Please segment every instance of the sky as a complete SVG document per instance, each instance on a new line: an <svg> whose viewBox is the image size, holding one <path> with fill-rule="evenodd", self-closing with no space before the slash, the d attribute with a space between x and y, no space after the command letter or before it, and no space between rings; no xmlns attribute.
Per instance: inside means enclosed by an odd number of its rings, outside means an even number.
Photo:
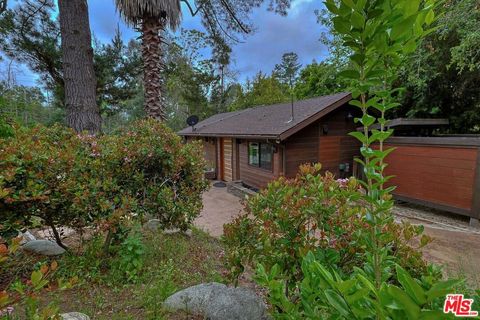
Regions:
<svg viewBox="0 0 480 320"><path fill-rule="evenodd" d="M304 66L314 60L319 61L325 59L328 54L327 48L319 41L320 35L325 29L317 23L314 11L323 7L322 1L314 0L294 0L286 18L268 11L263 7L255 9L251 17L256 29L254 35L249 35L240 43L233 46L232 51L232 69L238 72L238 81L243 81L254 76L258 72L270 73L275 65L280 61L283 53L295 51L298 55L300 61ZM118 25L125 41L140 36L134 30L124 24L115 9L114 0L89 0L90 27L94 36L102 42L110 42L115 32ZM17 66L17 82L27 85L31 85L35 83L36 76L29 71L25 67ZM183 19L181 27L185 29L202 29L199 17L191 17L188 10L183 10ZM10 4L15 5L16 1L12 0Z"/></svg>

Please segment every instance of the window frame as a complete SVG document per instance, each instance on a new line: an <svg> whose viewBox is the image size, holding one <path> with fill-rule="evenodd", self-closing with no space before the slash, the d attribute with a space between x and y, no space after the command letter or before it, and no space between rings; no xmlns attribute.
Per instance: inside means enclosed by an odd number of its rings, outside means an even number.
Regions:
<svg viewBox="0 0 480 320"><path fill-rule="evenodd" d="M274 158L275 148L273 144L265 142L253 141L247 141L247 162L248 166L269 172L273 172L274 166ZM271 153L271 159L270 164L271 164L270 168L266 168L261 166L262 160L262 155L261 148L262 150L262 145L267 145L270 147ZM258 146L258 165L252 164L251 165L250 158L250 145L252 144L257 144Z"/></svg>

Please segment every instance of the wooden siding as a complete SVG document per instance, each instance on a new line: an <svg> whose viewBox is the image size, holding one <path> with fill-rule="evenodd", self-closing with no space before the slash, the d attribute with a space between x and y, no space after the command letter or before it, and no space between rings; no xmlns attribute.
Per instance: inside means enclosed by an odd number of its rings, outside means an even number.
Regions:
<svg viewBox="0 0 480 320"><path fill-rule="evenodd" d="M296 175L299 166L306 163L314 163L318 161L318 123L314 123L298 132L286 140L285 145L286 158L285 171L285 176L292 177Z"/></svg>
<svg viewBox="0 0 480 320"><path fill-rule="evenodd" d="M386 170L386 174L395 176L389 184L398 186L393 194L402 199L415 200L420 203L439 205L448 210L472 216L471 212L474 201L473 196L475 192L475 177L477 169L478 148L467 147L416 145L402 145L389 143L386 147L396 147L396 150L389 155L386 160L389 165ZM479 215L475 212L474 216Z"/></svg>
<svg viewBox="0 0 480 320"><path fill-rule="evenodd" d="M360 143L354 138L348 135L348 133L356 130L356 124L351 120L347 120L346 116L349 112L353 115L358 116L357 111L354 107L346 106L320 120L319 125L320 132L319 141L318 160L322 165L323 172L328 171L332 172L335 176L340 177L341 173L338 165L348 163L349 165L349 172L345 172L344 175L348 176L352 175L353 169L353 158L359 154ZM328 128L328 133L323 132L324 125Z"/></svg>
<svg viewBox="0 0 480 320"><path fill-rule="evenodd" d="M228 182L233 180L233 169L232 159L233 155L232 144L232 139L228 138L223 138L223 165L224 163L223 170L224 170L223 175L223 179Z"/></svg>
<svg viewBox="0 0 480 320"><path fill-rule="evenodd" d="M242 140L242 141L239 145L239 157L240 179L244 183L250 186L257 188L264 188L271 181L276 178L274 172L281 170L279 167L281 164L281 162L276 161L281 155L274 154L272 161L273 169L272 171L248 165L248 143L246 140ZM277 153L281 152L279 147Z"/></svg>
<svg viewBox="0 0 480 320"><path fill-rule="evenodd" d="M352 175L354 156L358 155L360 144L352 137L348 136L348 133L355 130L356 126L352 120L347 120L346 116L350 111L353 115L357 115L357 110L353 107L346 105L305 128L286 140L285 144L286 156L286 177L293 177L297 173L299 165L306 163L313 163L320 162L324 171L329 171L333 173L337 176L340 176L339 163L348 163L350 167L350 172L345 175ZM328 128L328 132L324 133L324 127Z"/></svg>

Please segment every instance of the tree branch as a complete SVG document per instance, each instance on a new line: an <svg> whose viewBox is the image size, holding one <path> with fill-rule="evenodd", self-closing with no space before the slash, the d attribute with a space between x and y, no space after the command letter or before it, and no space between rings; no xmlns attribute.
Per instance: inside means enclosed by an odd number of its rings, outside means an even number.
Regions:
<svg viewBox="0 0 480 320"><path fill-rule="evenodd" d="M195 11L193 9L191 5L188 1L189 0L181 0L181 2L185 3L190 12L193 18L198 12L199 12L203 5L203 3L199 6L197 7Z"/></svg>
<svg viewBox="0 0 480 320"><path fill-rule="evenodd" d="M243 26L243 25L236 16L235 14L226 0L220 0L225 8L229 14L239 27L244 33L249 34L250 32L248 29Z"/></svg>

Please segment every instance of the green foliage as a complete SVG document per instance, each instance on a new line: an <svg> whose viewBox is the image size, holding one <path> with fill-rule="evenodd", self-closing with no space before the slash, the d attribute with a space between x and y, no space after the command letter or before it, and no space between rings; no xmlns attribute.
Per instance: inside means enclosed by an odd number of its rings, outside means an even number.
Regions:
<svg viewBox="0 0 480 320"><path fill-rule="evenodd" d="M345 80L337 76L338 70L335 64L327 62L314 62L306 66L300 71L300 75L298 81L295 86L295 94L298 99L303 99L326 95L344 91L347 86Z"/></svg>
<svg viewBox="0 0 480 320"><path fill-rule="evenodd" d="M480 57L477 50L480 45L480 12L477 0L457 0L445 2L444 13L433 24L437 29L427 36L408 61L402 67L399 81L399 85L406 88L401 100L402 106L395 112L395 116L426 117L438 117L450 119L450 133L480 133L480 93L477 89L480 78Z"/></svg>
<svg viewBox="0 0 480 320"><path fill-rule="evenodd" d="M177 227L185 230L199 213L202 205L201 196L207 185L203 177L203 164L201 148L198 144L183 144L180 138L162 124L153 120L142 120L115 134L96 137L76 134L72 131L58 125L50 128L39 126L32 129L17 128L14 137L0 141L3 151L0 155L0 208L5 217L5 222L22 226L29 226L39 217L42 223L53 228L60 225L80 229L87 226L97 225L115 232L122 225L130 225L137 216L141 217L146 214L157 217L164 227Z"/></svg>
<svg viewBox="0 0 480 320"><path fill-rule="evenodd" d="M301 294L297 303L293 303L285 296L282 278L279 279L279 266L275 265L268 274L262 265L258 266L256 278L260 283L268 288L271 293L269 300L276 309L275 318L280 319L396 319L452 319L453 315L447 316L441 311L446 294L452 292L459 281L451 280L432 283L428 273L420 279L415 279L404 269L397 265L395 269L395 278L398 279L398 284L383 282L380 288L376 287L363 270L357 269L347 278L338 274L335 269L327 268L317 259L313 253L309 253L303 260L302 267L305 276L299 286Z"/></svg>
<svg viewBox="0 0 480 320"><path fill-rule="evenodd" d="M269 271L276 265L277 270L282 276L289 293L288 298L295 297L300 281L305 276L301 266L303 257L310 251L324 264L333 268L342 274L350 274L355 267L362 267L369 262L370 257L366 250L372 226L365 222L366 209L360 199L359 182L352 178L346 183L334 179L333 175L328 173L324 176L320 175L320 165L300 167L300 173L293 179L281 178L271 183L256 196L249 199L246 204L246 213L224 228L224 241L227 247L226 252L227 266L233 279L243 272L248 265L260 263ZM391 254L406 268L415 274L421 274L427 269L420 253L408 244L415 240L422 247L429 242L429 238L421 235L423 228L407 224L399 225L392 221L384 226L383 246L391 248ZM385 277L389 278L389 268L385 268Z"/></svg>
<svg viewBox="0 0 480 320"><path fill-rule="evenodd" d="M144 243L143 245L141 234L136 231L125 239L118 248L119 261L117 265L119 271L123 273L126 277L127 281L132 282L136 282L143 267L144 261L144 252L145 254Z"/></svg>
<svg viewBox="0 0 480 320"><path fill-rule="evenodd" d="M24 314L25 319L43 320L58 319L59 308L54 303L50 303L46 306L41 304L39 297L40 294L45 291L48 287L50 291L70 289L76 283L77 279L73 278L68 281L64 281L60 278L55 284L51 280L58 267L58 263L55 261L49 264L44 263L31 273L28 281L22 281L18 279L5 290L0 292L0 319L17 319L21 312L15 309L18 307ZM20 246L20 239L16 238L11 240L8 244L0 244L0 271L6 272L5 266L16 254Z"/></svg>
<svg viewBox="0 0 480 320"><path fill-rule="evenodd" d="M263 105L269 105L289 101L290 98L288 93L288 89L283 85L273 76L268 76L260 72L259 72L251 82L247 80L245 87L238 90L233 102L229 107L230 111L238 110Z"/></svg>
<svg viewBox="0 0 480 320"><path fill-rule="evenodd" d="M285 86L289 89L291 95L293 96L293 89L297 81L301 65L298 61L298 56L295 52L290 52L282 55L282 60L280 64L276 64L273 71L273 75Z"/></svg>

